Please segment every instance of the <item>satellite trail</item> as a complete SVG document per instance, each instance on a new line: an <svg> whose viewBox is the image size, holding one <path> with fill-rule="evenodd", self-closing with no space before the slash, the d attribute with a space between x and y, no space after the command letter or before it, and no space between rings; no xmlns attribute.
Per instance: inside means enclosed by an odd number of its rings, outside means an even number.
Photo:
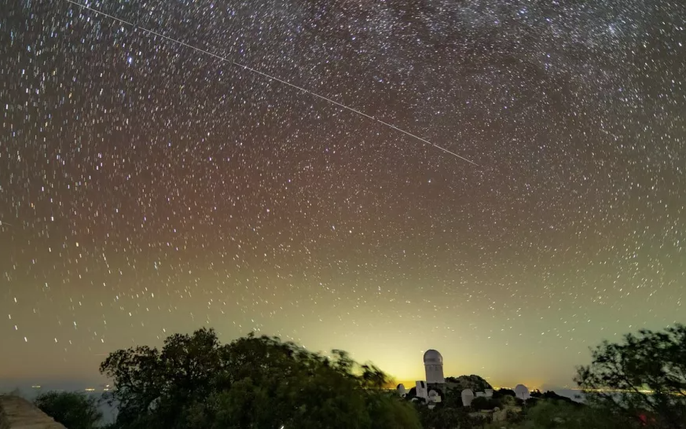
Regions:
<svg viewBox="0 0 686 429"><path fill-rule="evenodd" d="M70 3L84 9L127 25L135 29L138 29L149 34L163 38L169 41L218 59L250 72L291 87L300 91L321 99L327 102L376 122L388 128L395 130L444 152L476 166L480 166L472 161L444 147L438 145L428 140L368 114L302 87L266 73L231 60L227 58L203 49L191 45L182 41L139 26L135 24L72 0L64 0Z"/></svg>

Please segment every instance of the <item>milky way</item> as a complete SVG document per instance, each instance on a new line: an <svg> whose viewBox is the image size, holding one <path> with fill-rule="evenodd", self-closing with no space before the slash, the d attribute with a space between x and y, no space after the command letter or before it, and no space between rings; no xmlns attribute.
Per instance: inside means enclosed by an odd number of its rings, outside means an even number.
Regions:
<svg viewBox="0 0 686 429"><path fill-rule="evenodd" d="M686 5L676 1L500 1L416 0L89 1L84 4L163 35L158 37L61 0L6 2L0 21L0 104L3 110L0 143L0 292L1 378L96 378L98 364L109 351L138 344L159 345L167 335L213 325L225 342L254 330L295 340L314 350L347 349L359 360L370 359L400 379L421 377L421 351L437 347L446 359L446 374L477 373L497 384L569 383L576 365L588 360L587 346L643 327L659 328L685 319L686 240ZM275 76L401 128L478 163L478 168L330 103L170 41L169 37Z"/></svg>

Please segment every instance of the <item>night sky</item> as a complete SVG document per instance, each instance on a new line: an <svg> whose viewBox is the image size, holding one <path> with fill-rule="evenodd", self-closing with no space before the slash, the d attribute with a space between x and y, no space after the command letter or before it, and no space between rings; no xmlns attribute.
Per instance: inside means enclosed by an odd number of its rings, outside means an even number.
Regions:
<svg viewBox="0 0 686 429"><path fill-rule="evenodd" d="M287 81L406 130L475 162L476 166L353 112L213 57L60 0L8 0L0 13L0 362L0 380L99 379L98 365L109 352L132 345L158 345L170 334L214 326L225 343L253 331L296 341L313 350L345 349L360 361L370 360L402 381L423 378L422 351L434 347L444 355L446 375L479 374L498 386L571 384L575 366L589 361L588 347L642 327L657 329L686 320L686 5L682 0L511 1L481 0L205 0L87 1L91 7Z"/></svg>

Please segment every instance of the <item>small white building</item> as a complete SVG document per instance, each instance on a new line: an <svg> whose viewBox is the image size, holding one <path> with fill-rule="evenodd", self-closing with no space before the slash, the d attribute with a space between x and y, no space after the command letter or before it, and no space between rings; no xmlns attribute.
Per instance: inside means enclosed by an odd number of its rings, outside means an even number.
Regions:
<svg viewBox="0 0 686 429"><path fill-rule="evenodd" d="M526 400L530 398L530 393L528 388L522 384L518 384L514 389L514 391L516 395L516 397L522 400Z"/></svg>
<svg viewBox="0 0 686 429"><path fill-rule="evenodd" d="M423 398L423 399L428 400L429 396L428 395L428 387L426 382L424 381L416 381L416 394L415 392L416 397Z"/></svg>
<svg viewBox="0 0 686 429"><path fill-rule="evenodd" d="M466 389L461 392L461 396L462 402L464 407L469 407L471 404L475 396L472 390L470 389Z"/></svg>

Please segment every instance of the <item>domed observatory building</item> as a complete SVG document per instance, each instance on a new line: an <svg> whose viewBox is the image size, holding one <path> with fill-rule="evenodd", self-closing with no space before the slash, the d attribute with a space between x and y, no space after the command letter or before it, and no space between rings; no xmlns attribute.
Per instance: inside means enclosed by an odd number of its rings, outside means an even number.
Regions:
<svg viewBox="0 0 686 429"><path fill-rule="evenodd" d="M514 391L516 395L516 397L522 400L526 400L530 398L530 392L528 388L524 385L520 384L514 388Z"/></svg>
<svg viewBox="0 0 686 429"><path fill-rule="evenodd" d="M426 381L428 385L434 385L438 384L441 385L445 384L443 369L443 356L437 351L432 349L426 351L423 358L425 367Z"/></svg>

